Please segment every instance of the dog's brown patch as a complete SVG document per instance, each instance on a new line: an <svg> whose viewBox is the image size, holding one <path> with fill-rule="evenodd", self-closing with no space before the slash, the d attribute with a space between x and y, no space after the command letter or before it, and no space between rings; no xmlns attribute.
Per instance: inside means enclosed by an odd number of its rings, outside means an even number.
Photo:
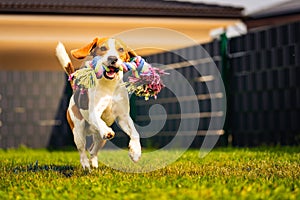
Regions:
<svg viewBox="0 0 300 200"><path fill-rule="evenodd" d="M71 109L74 115L77 119L82 120L83 118L83 117L80 112L77 106L75 105L73 105Z"/></svg>
<svg viewBox="0 0 300 200"><path fill-rule="evenodd" d="M68 76L69 76L73 73L74 73L75 70L71 62L70 61L64 69ZM73 80L71 79L69 80L72 87L75 86L73 84Z"/></svg>
<svg viewBox="0 0 300 200"><path fill-rule="evenodd" d="M68 110L66 113L67 120L72 131L73 131L74 127L74 125L73 121L72 121Z"/></svg>
<svg viewBox="0 0 300 200"><path fill-rule="evenodd" d="M66 73L69 75L72 75L70 74L74 73L75 70L71 62L69 62L65 68Z"/></svg>

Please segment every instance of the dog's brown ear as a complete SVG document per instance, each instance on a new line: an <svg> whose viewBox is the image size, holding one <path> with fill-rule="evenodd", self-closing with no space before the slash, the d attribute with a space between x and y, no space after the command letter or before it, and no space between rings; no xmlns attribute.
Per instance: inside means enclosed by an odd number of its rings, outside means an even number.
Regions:
<svg viewBox="0 0 300 200"><path fill-rule="evenodd" d="M138 56L136 52L134 50L130 49L129 49L128 53L130 57L130 58Z"/></svg>
<svg viewBox="0 0 300 200"><path fill-rule="evenodd" d="M96 47L99 40L99 39L97 36L92 42L81 48L72 50L71 53L74 58L78 59L82 59L89 55L89 54L92 50L92 49Z"/></svg>
<svg viewBox="0 0 300 200"><path fill-rule="evenodd" d="M128 46L127 49L128 47L127 51L126 56L124 60L126 62L130 62L130 59L134 57L138 56L136 52L130 48Z"/></svg>

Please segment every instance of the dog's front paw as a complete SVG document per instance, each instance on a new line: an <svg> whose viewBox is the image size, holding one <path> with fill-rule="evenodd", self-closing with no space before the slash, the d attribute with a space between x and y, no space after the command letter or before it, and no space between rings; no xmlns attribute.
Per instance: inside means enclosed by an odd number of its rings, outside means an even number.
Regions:
<svg viewBox="0 0 300 200"><path fill-rule="evenodd" d="M138 162L141 156L141 146L139 140L130 140L129 147L129 155L132 160L132 161L137 162Z"/></svg>
<svg viewBox="0 0 300 200"><path fill-rule="evenodd" d="M93 156L92 158L91 156L91 164L93 168L98 168L98 160L97 156Z"/></svg>

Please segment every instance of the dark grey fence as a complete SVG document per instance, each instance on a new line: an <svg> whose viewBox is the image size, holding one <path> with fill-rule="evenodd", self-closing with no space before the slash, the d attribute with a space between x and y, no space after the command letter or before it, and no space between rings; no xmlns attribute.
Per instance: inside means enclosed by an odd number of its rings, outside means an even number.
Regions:
<svg viewBox="0 0 300 200"><path fill-rule="evenodd" d="M184 124L180 135L183 146L192 141L191 147L200 147L209 125L213 120L210 137L218 138L217 145L227 145L228 141L237 146L276 145L294 145L300 143L300 77L300 22L293 23L252 32L240 37L229 39L227 46L229 50L221 55L221 41L215 41L201 46L208 52L206 54L198 45L174 51L154 55L147 57L147 62L162 64L172 73L177 72L182 75L193 89L195 94L185 93L186 89L175 76L169 76L165 78L167 87L159 95L157 100L146 100L131 96L131 114L137 124L143 127L150 123L165 121L157 134L147 137L147 133L141 133L143 146L162 147L171 142L180 128L180 124ZM22 144L32 147L59 147L73 145L73 136L66 122L65 112L71 92L63 72L0 71L0 148L18 147ZM217 78L216 67L223 76L227 91L227 115L224 131L221 127L224 114L224 94L220 80ZM122 147L128 146L128 137L120 132L112 142ZM164 118L164 112L153 113L151 121L149 115L149 110L154 103L162 106L167 114ZM180 95L176 94L168 87L175 84L176 90L182 91ZM197 123L196 136L191 133L195 122ZM196 96L197 106L192 102L192 96ZM223 69L221 65L229 67ZM215 105L212 110L212 101ZM113 126L118 129L117 125Z"/></svg>
<svg viewBox="0 0 300 200"><path fill-rule="evenodd" d="M65 113L68 103L68 87L66 87L66 78L63 72L47 72L43 71L39 72L35 71L0 71L0 148L7 148L18 147L22 145L35 148L44 148L50 146L58 147L62 146L73 145L72 136L66 122Z"/></svg>
<svg viewBox="0 0 300 200"><path fill-rule="evenodd" d="M218 144L227 144L228 140L234 146L281 145L293 145L300 144L300 80L298 76L300 75L300 21L295 23L287 24L251 32L245 35L228 40L226 55L221 55L222 41L214 41L210 43L202 45L212 59L212 60L207 59L207 54L196 54L198 47L191 47L172 52L162 53L148 57L149 61L167 65L171 65L188 79L193 86L199 101L200 112L207 112L211 114L206 117L200 119L199 128L199 132L192 145L194 147L199 147L202 141L212 117L216 110L211 110L210 98L216 94L220 101L218 109L222 110L222 92L218 86L218 82L210 80L199 82L200 78L209 75L215 75L208 70L212 68L212 61L215 63L223 77L226 88L227 98L228 103L226 123L224 127L224 133L216 130L216 134L222 133ZM179 105L173 102L174 95L167 90L161 93L161 95L157 101L148 102L138 101L136 117L137 121L146 121L146 119L141 120L139 117L144 115L151 104L163 102L164 106L168 113L175 113L179 112ZM161 133L148 140L159 145L164 145L171 140L179 122L178 119L171 119L166 121L166 126L162 129ZM211 97L206 98L199 98L201 94L204 97L208 93L207 86L212 83L216 89ZM200 74L194 69L199 67L208 71ZM192 66L181 64L187 61L197 65ZM222 65L226 65L226 69L222 69Z"/></svg>
<svg viewBox="0 0 300 200"><path fill-rule="evenodd" d="M252 146L266 144L271 144L292 145L300 143L300 81L299 77L300 73L300 22L296 22L290 24L274 27L268 29L251 32L244 36L231 39L229 43L230 64L230 80L228 93L230 97L229 128L233 138L233 145L238 146Z"/></svg>

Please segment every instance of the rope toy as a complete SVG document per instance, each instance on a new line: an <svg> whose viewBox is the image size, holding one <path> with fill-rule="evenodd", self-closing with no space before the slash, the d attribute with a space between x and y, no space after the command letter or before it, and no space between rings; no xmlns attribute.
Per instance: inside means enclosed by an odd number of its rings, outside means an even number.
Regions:
<svg viewBox="0 0 300 200"><path fill-rule="evenodd" d="M124 62L116 69L113 71L117 72L120 70L124 72L131 72L127 82L124 83L129 93L135 93L135 95L142 97L147 101L151 97L157 98L157 94L165 87L160 77L160 76L168 74L163 70L153 67L148 63L142 58L142 57L138 56L131 59L130 62ZM110 68L106 66L101 62L101 57L96 55L91 61L86 61L84 66L73 73L69 76L69 80L73 80L74 84L73 89L80 89L82 93L85 93L87 89L95 87L98 79L102 78L104 71L109 72Z"/></svg>

